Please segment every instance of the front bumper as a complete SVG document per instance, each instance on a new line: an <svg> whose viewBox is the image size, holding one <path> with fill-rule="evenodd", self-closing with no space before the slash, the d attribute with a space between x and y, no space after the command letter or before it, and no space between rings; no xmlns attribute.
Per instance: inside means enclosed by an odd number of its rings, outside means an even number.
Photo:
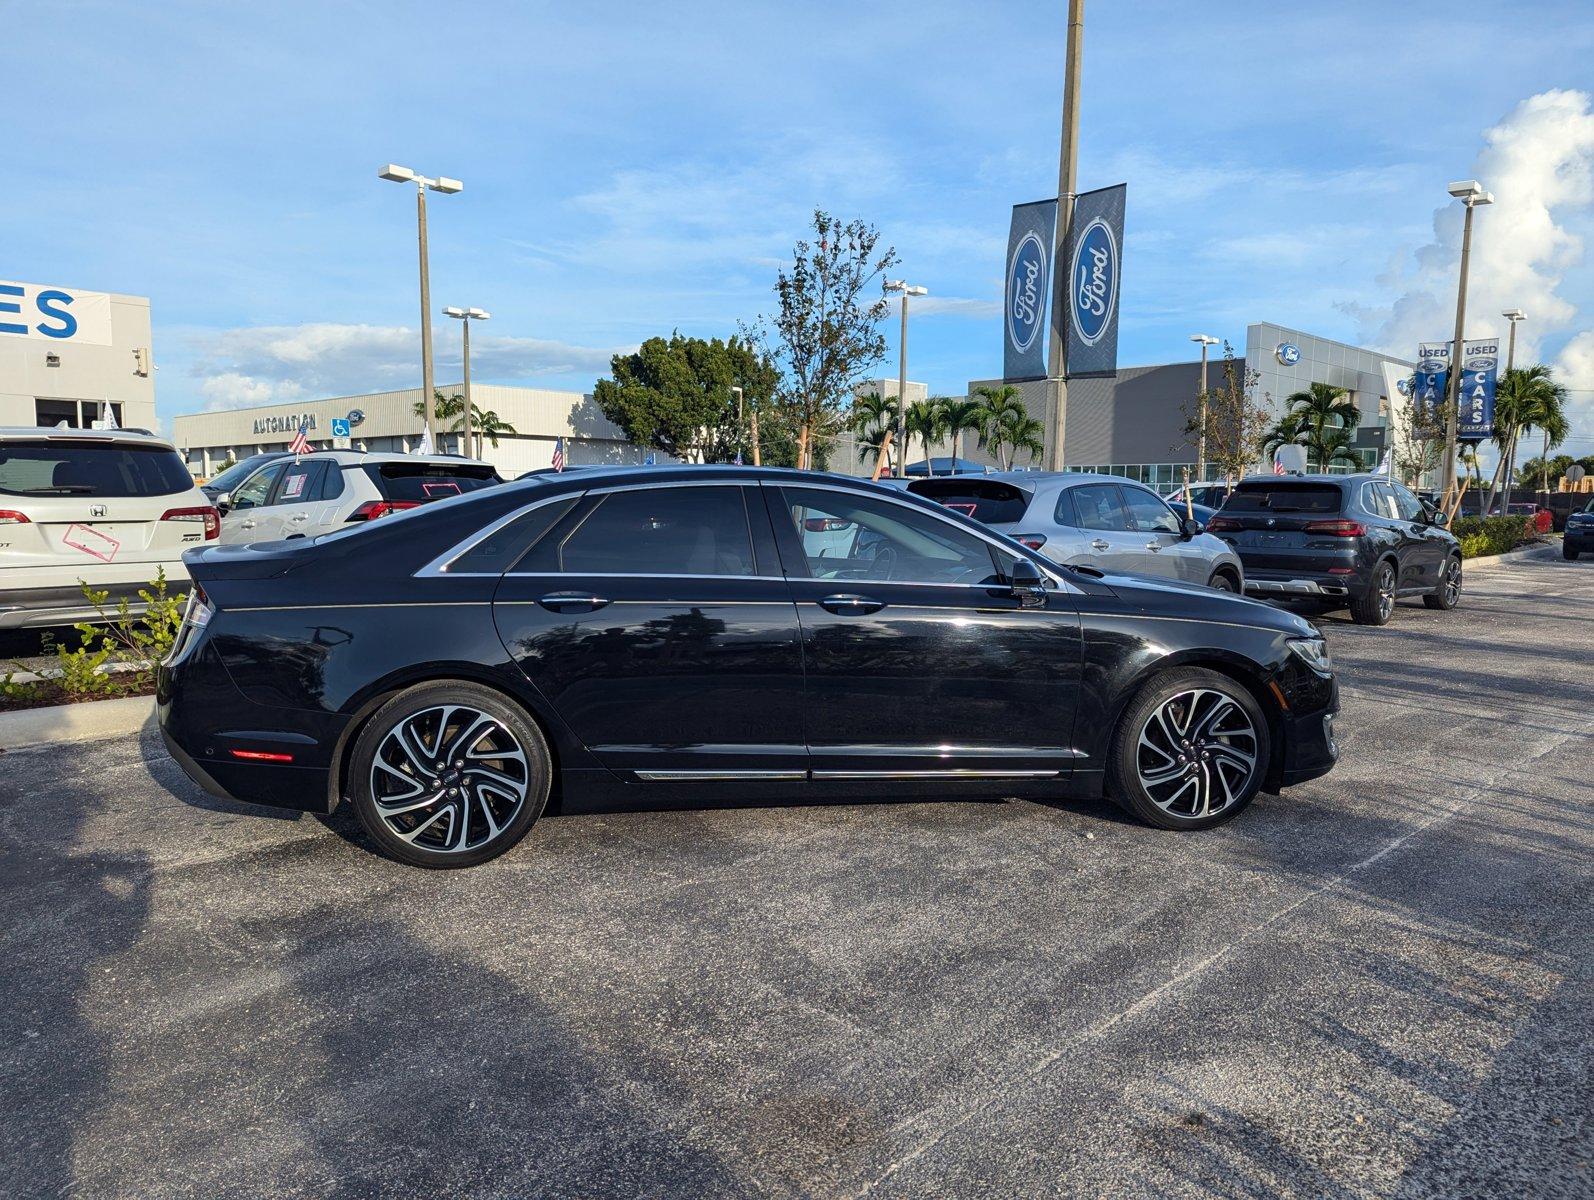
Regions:
<svg viewBox="0 0 1594 1200"><path fill-rule="evenodd" d="M1307 711L1283 713L1281 719L1283 737L1279 768L1271 781L1276 788L1290 787L1325 775L1336 765L1340 752L1335 730L1335 722L1340 710L1337 680L1331 680L1326 704Z"/></svg>

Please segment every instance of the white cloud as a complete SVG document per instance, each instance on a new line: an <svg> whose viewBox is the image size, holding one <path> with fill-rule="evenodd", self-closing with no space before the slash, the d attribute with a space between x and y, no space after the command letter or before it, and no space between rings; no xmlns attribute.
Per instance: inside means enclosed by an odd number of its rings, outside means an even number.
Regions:
<svg viewBox="0 0 1594 1200"><path fill-rule="evenodd" d="M191 347L193 375L208 410L311 397L349 395L414 386L419 376L419 333L410 327L357 324L312 323L294 326L260 326L217 331L188 331L183 339ZM611 356L630 347L594 348L535 338L490 335L477 331L472 338L473 376L484 382L506 382L568 373L582 389L609 368ZM434 353L437 377L460 374L458 343L441 342Z"/></svg>
<svg viewBox="0 0 1594 1200"><path fill-rule="evenodd" d="M1467 310L1467 336L1505 333L1501 310L1520 306L1529 316L1519 332L1517 361L1534 361L1546 336L1577 327L1580 314L1561 289L1569 270L1582 259L1582 239L1568 226L1586 218L1594 202L1594 114L1589 93L1554 89L1525 99L1485 134L1471 173L1496 196L1494 205L1475 210ZM1459 201L1435 209L1432 240L1405 256L1378 280L1394 298L1384 306L1341 305L1358 320L1362 340L1394 354L1412 355L1418 342L1452 337L1463 211Z"/></svg>
<svg viewBox="0 0 1594 1200"><path fill-rule="evenodd" d="M946 297L931 295L913 300L910 310L910 318L917 316L951 315L960 317L983 318L999 316L1002 311L1002 301L996 298Z"/></svg>
<svg viewBox="0 0 1594 1200"><path fill-rule="evenodd" d="M1566 451L1578 456L1591 450L1589 438L1594 435L1594 330L1585 330L1575 335L1563 348L1554 365L1555 378L1568 389L1567 408L1569 423L1575 435L1582 435L1581 439L1568 444Z"/></svg>

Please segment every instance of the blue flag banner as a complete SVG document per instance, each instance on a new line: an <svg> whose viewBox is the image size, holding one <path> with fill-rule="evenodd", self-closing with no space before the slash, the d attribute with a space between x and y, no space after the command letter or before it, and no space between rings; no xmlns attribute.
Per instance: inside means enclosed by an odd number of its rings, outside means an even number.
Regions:
<svg viewBox="0 0 1594 1200"><path fill-rule="evenodd" d="M1459 411L1458 436L1460 440L1478 441L1490 438L1493 432L1493 419L1499 357L1498 338L1464 341L1459 381Z"/></svg>
<svg viewBox="0 0 1594 1200"><path fill-rule="evenodd" d="M1004 315L1004 379L1010 381L1041 379L1047 375L1047 315L1051 290L1051 273L1055 237L1057 201L1049 200L1013 206L1007 252Z"/></svg>
<svg viewBox="0 0 1594 1200"><path fill-rule="evenodd" d="M1126 185L1120 185L1079 195L1075 202L1066 257L1068 271L1066 312L1051 315L1054 325L1067 324L1065 375L1070 378L1115 375L1126 195Z"/></svg>
<svg viewBox="0 0 1594 1200"><path fill-rule="evenodd" d="M1451 347L1449 342L1436 343L1421 343L1419 347L1418 364L1413 381L1413 394L1418 407L1425 412L1431 412L1442 406L1448 384L1448 367Z"/></svg>

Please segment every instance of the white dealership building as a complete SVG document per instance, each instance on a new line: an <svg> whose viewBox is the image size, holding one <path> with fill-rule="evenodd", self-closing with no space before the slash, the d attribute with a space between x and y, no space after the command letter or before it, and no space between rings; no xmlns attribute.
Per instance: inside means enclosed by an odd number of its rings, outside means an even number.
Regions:
<svg viewBox="0 0 1594 1200"><path fill-rule="evenodd" d="M0 426L32 427L65 424L72 428L90 428L110 415L120 427L156 428L155 393L149 300L145 297L88 291L76 287L0 280Z"/></svg>
<svg viewBox="0 0 1594 1200"><path fill-rule="evenodd" d="M301 428L314 449L334 448L333 419L350 422L349 448L374 452L412 453L420 444L425 420L415 411L422 390L409 389L179 415L172 419L172 438L196 477L209 478L225 464L262 451L286 449ZM472 384L473 411L490 411L516 432L497 435L497 445L485 439L480 456L507 478L550 464L557 441L564 438L567 464L641 462L644 453L601 413L590 394L571 391ZM465 454L462 433L441 433L441 452ZM462 384L439 382L436 389L445 396L463 395Z"/></svg>

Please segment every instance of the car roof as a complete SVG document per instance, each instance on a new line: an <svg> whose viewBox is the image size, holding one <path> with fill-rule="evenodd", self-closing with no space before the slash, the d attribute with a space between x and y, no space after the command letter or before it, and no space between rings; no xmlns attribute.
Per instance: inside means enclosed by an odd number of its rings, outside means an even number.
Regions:
<svg viewBox="0 0 1594 1200"><path fill-rule="evenodd" d="M171 442L146 430L134 428L113 430L60 428L56 427L0 427L0 441L99 441L158 446L176 451Z"/></svg>
<svg viewBox="0 0 1594 1200"><path fill-rule="evenodd" d="M1267 472L1244 477L1239 483L1276 482L1294 483L1335 484L1372 481L1381 482L1391 482L1388 477L1380 473L1359 472L1338 474L1330 473L1275 475Z"/></svg>

